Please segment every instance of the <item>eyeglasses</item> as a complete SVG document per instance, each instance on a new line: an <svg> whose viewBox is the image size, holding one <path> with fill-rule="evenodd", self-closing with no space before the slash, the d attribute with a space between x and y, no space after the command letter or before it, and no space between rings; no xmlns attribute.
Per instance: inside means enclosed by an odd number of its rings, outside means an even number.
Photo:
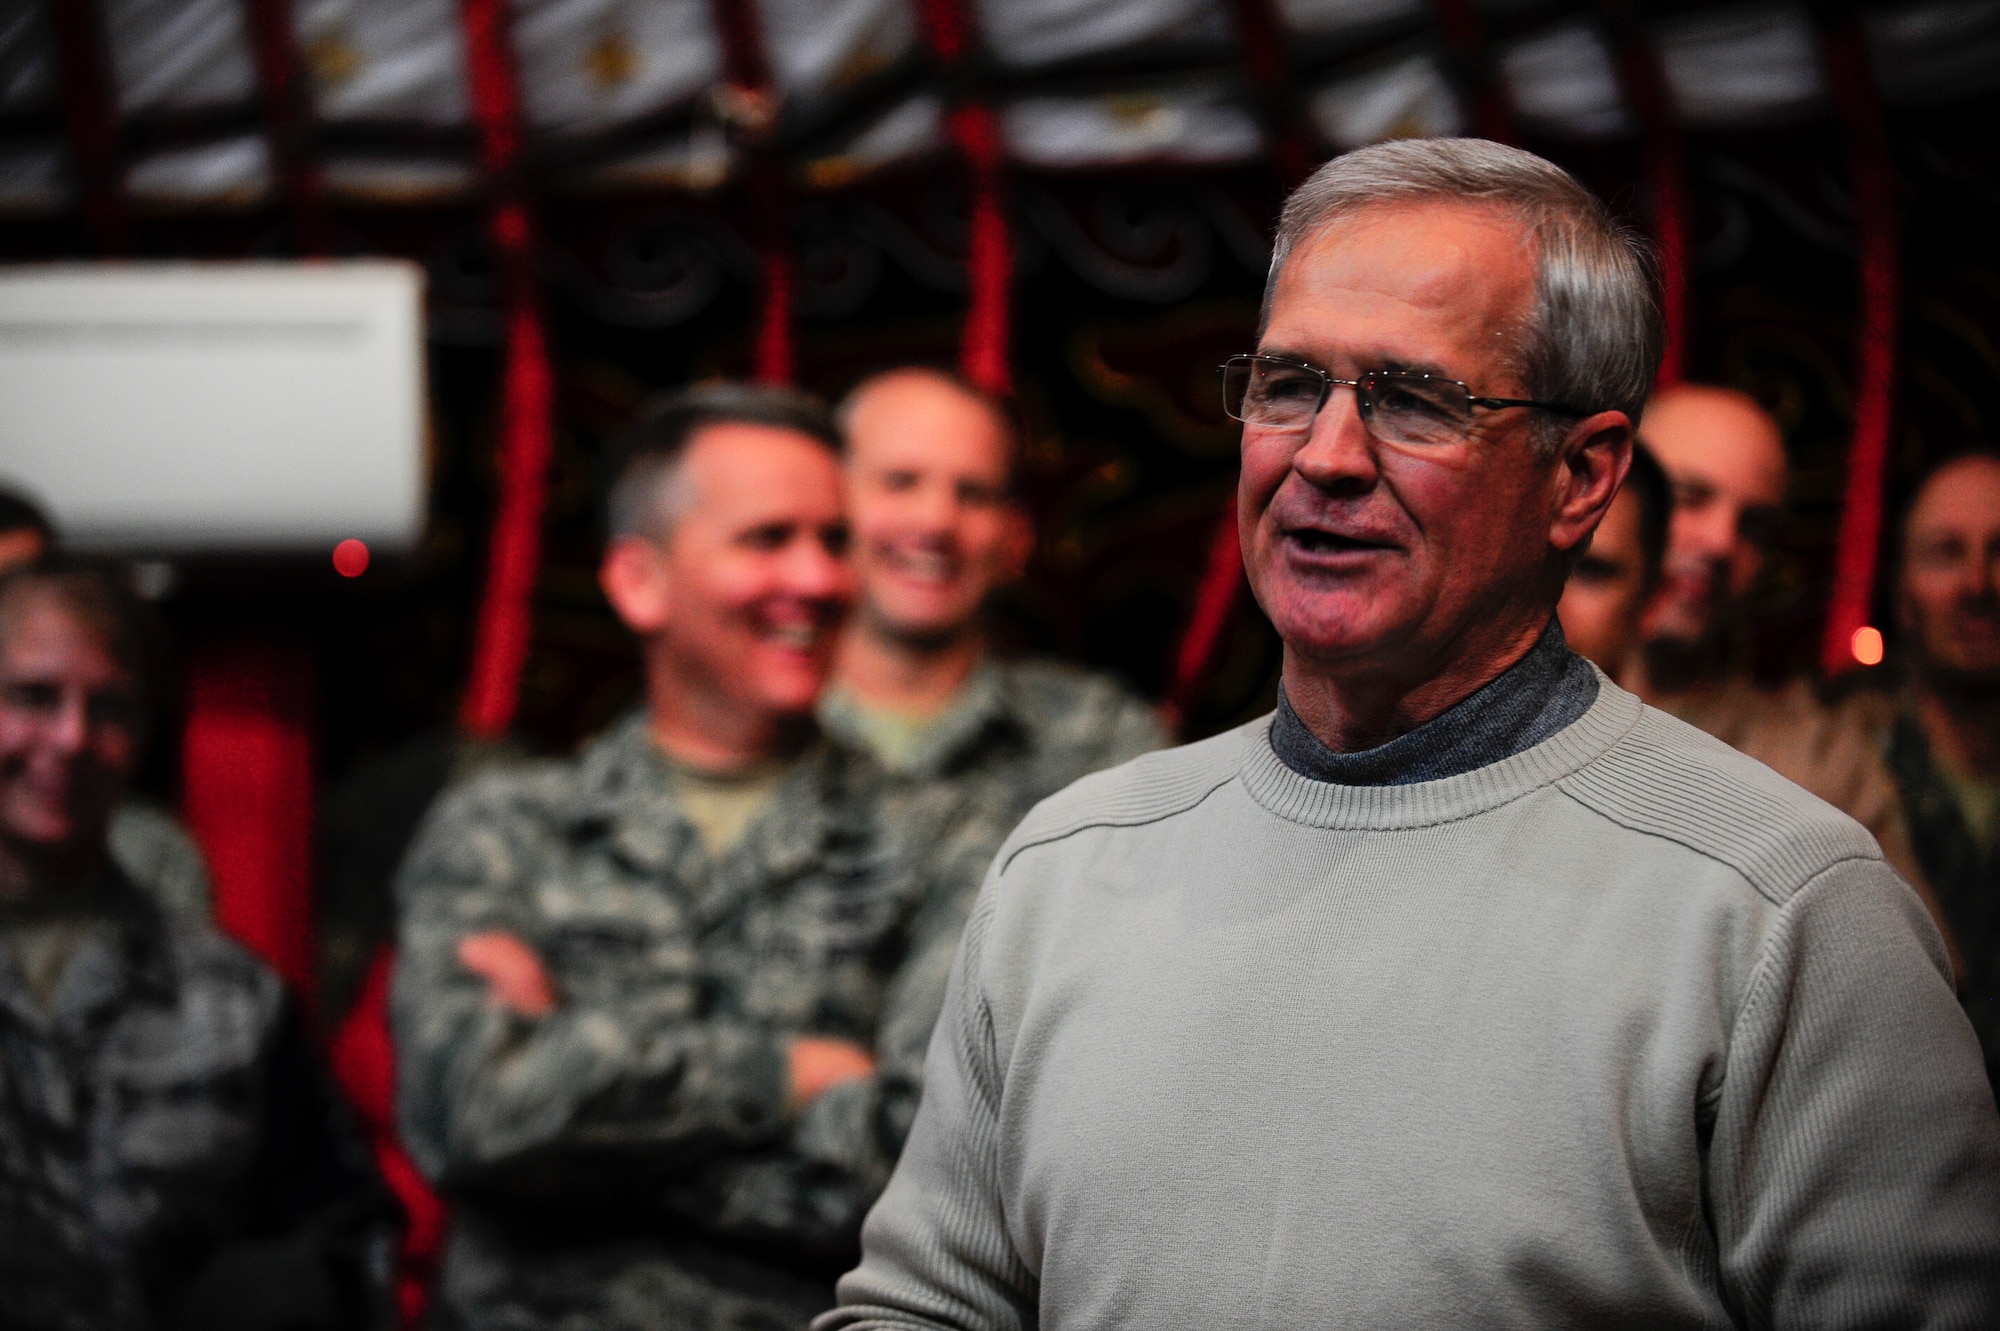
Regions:
<svg viewBox="0 0 2000 1331"><path fill-rule="evenodd" d="M1463 438L1473 423L1475 408L1527 407L1581 417L1589 413L1566 405L1531 400L1474 395L1465 383L1418 372L1366 372L1357 379L1338 379L1310 364L1261 354L1230 357L1220 368L1225 410L1233 419L1268 430L1307 430L1337 385L1355 389L1361 421L1374 436L1385 442L1419 446L1448 444Z"/></svg>

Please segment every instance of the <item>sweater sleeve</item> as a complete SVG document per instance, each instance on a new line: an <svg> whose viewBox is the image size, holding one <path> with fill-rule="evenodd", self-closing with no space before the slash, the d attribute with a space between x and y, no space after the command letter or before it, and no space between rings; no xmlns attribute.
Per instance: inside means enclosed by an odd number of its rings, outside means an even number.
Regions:
<svg viewBox="0 0 2000 1331"><path fill-rule="evenodd" d="M924 1327L944 1331L1028 1331L1037 1325L1038 1282L1016 1252L1004 1218L999 1125L1001 1079L992 1018L979 978L985 938L990 927L994 885L990 882L966 929L926 1060L922 1100L906 1146L887 1189L864 1224L862 1265L839 1281L840 1308L815 1320L812 1331L901 1331Z"/></svg>
<svg viewBox="0 0 2000 1331"><path fill-rule="evenodd" d="M1775 1328L2000 1326L2000 1122L1971 1028L1953 997L1942 941L1916 898L1879 859L1849 859L1820 872L1786 903L1758 961L1734 1026L1714 1113L1708 1168L1722 1286L1746 1324Z"/></svg>

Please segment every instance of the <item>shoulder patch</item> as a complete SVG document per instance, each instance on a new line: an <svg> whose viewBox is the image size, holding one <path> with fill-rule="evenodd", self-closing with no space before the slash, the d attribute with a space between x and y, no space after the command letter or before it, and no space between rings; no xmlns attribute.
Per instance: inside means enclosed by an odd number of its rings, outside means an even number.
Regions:
<svg viewBox="0 0 2000 1331"><path fill-rule="evenodd" d="M1678 843L1737 870L1760 894L1780 906L1817 873L1842 860L1883 858L1873 838L1855 821L1758 762L1689 725L1648 706L1632 729L1605 753L1558 783L1560 790L1619 826Z"/></svg>
<svg viewBox="0 0 2000 1331"><path fill-rule="evenodd" d="M1028 847L1060 839L1093 826L1136 826L1166 818L1193 808L1239 774L1245 744L1270 723L1268 716L1194 744L1147 753L1113 768L1090 774L1037 804L1002 846L995 863L1003 870L1014 855Z"/></svg>

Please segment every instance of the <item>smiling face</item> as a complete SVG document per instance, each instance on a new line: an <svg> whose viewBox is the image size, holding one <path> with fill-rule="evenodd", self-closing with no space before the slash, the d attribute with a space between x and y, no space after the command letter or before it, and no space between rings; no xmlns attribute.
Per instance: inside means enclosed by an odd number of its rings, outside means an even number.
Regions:
<svg viewBox="0 0 2000 1331"><path fill-rule="evenodd" d="M883 377L863 389L847 413L847 491L864 626L891 640L950 641L973 627L990 592L1020 574L1032 540L1026 517L1007 494L1013 444L990 407L941 376L912 370Z"/></svg>
<svg viewBox="0 0 2000 1331"><path fill-rule="evenodd" d="M1594 526L1601 509L1556 534L1550 525L1562 503L1561 466L1533 449L1528 409L1480 410L1464 439L1446 445L1410 446L1379 442L1364 427L1351 389L1336 388L1307 432L1244 427L1238 511L1250 584L1286 644L1288 681L1296 659L1335 676L1424 679L1464 654L1543 622L1562 573L1558 544L1574 545ZM1510 361L1534 301L1536 261L1526 229L1502 211L1469 204L1442 202L1386 206L1341 218L1296 249L1278 277L1260 352L1310 362L1339 379L1374 370L1425 370L1468 384L1475 395L1529 397Z"/></svg>
<svg viewBox="0 0 2000 1331"><path fill-rule="evenodd" d="M1942 467L1926 483L1913 502L1906 527L1901 577L1901 616L1905 630L1914 636L1919 657L1929 671L1991 686L2000 683L2000 461L1990 457L1969 457Z"/></svg>
<svg viewBox="0 0 2000 1331"><path fill-rule="evenodd" d="M32 583L15 589L0 606L0 752L0 837L16 850L44 859L72 856L99 847L137 758L141 708L141 685L105 642L103 634L77 614L56 590Z"/></svg>
<svg viewBox="0 0 2000 1331"><path fill-rule="evenodd" d="M678 695L750 725L809 714L829 672L835 639L852 597L852 577L844 557L846 534L837 461L825 444L790 429L749 423L717 423L699 429L675 473L657 496L660 537L621 536L607 549L602 582L621 618L645 640L654 675Z"/></svg>
<svg viewBox="0 0 2000 1331"><path fill-rule="evenodd" d="M1661 584L1648 615L1648 636L1691 645L1713 638L1754 589L1766 563L1770 537L1780 515L1787 483L1787 460L1777 423L1747 395L1711 386L1680 385L1658 393L1646 408L1643 436L1672 483L1674 499Z"/></svg>

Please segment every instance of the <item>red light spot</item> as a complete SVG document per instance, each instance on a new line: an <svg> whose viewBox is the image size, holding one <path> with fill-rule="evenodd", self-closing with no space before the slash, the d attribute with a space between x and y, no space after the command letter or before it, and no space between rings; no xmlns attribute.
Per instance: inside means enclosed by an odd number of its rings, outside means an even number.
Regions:
<svg viewBox="0 0 2000 1331"><path fill-rule="evenodd" d="M1885 657L1885 645L1882 633L1872 626L1865 626L1856 630L1851 638L1850 647L1854 659L1863 666L1878 666Z"/></svg>
<svg viewBox="0 0 2000 1331"><path fill-rule="evenodd" d="M333 549L332 560L336 573L346 578L358 578L368 567L370 556L368 548L361 540L349 538L340 542Z"/></svg>

